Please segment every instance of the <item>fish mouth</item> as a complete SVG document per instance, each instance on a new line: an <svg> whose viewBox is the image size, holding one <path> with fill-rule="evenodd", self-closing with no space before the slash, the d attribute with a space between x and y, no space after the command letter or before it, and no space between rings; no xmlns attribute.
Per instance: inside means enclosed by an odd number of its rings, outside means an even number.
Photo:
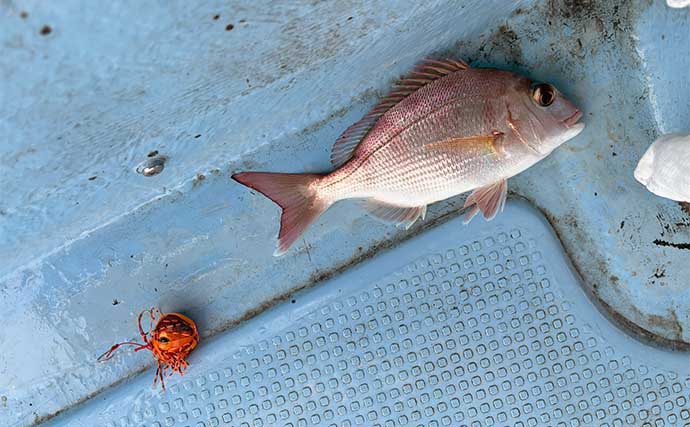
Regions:
<svg viewBox="0 0 690 427"><path fill-rule="evenodd" d="M573 126L579 121L582 116L583 115L581 111L576 109L575 113L574 113L563 121L564 124L569 128Z"/></svg>

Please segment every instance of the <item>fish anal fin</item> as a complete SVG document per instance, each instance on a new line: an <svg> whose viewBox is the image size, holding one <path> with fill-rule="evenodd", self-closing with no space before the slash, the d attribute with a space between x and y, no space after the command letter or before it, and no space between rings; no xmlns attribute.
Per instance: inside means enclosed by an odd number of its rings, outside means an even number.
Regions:
<svg viewBox="0 0 690 427"><path fill-rule="evenodd" d="M466 70L470 67L462 60L439 60L427 59L417 65L414 70L400 80L385 97L381 98L377 104L360 120L349 127L344 132L336 141L331 152L331 161L334 167L339 167L351 159L358 146L377 122L380 117L402 100L422 87L453 72Z"/></svg>
<svg viewBox="0 0 690 427"><path fill-rule="evenodd" d="M496 141L503 136L503 133L498 131L494 131L488 135L477 135L453 138L432 142L426 145L426 149L448 152L453 152L464 149L467 144L482 144L486 146L487 150L494 153L498 153L499 151L495 144Z"/></svg>
<svg viewBox="0 0 690 427"><path fill-rule="evenodd" d="M405 224L406 228L411 227L416 220L420 218L424 219L426 215L426 205L414 207L406 207L393 205L373 199L369 199L365 201L364 207L367 211L374 216L385 221L401 224Z"/></svg>
<svg viewBox="0 0 690 427"><path fill-rule="evenodd" d="M466 200L463 208L471 209L465 214L464 223L467 224L480 210L486 220L490 220L494 218L498 212L503 210L507 196L507 180L502 180L493 184L475 189Z"/></svg>

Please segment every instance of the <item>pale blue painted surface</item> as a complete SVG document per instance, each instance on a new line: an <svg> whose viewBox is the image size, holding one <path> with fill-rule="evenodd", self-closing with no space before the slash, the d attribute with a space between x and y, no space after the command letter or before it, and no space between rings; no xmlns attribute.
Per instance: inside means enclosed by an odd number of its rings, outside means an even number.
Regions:
<svg viewBox="0 0 690 427"><path fill-rule="evenodd" d="M547 220L526 203L510 201L503 216L466 229L458 216L373 258L251 320L201 347L189 360L192 364L184 377L170 378L165 394L151 387L152 370L47 423L53 427L208 426L418 426L540 426L683 425L689 423L690 367L683 353L652 348L627 336L598 312L579 282Z"/></svg>
<svg viewBox="0 0 690 427"><path fill-rule="evenodd" d="M306 286L386 242L398 241L424 225L406 232L374 221L353 204L341 203L325 214L286 257L272 258L279 210L269 201L230 181L229 174L241 170L308 171L327 170L329 147L342 130L365 113L390 83L423 56L439 52L466 58L476 65L507 67L553 82L585 110L586 132L508 186L547 213L586 285L630 320L667 338L690 341L690 290L686 285L690 272L686 251L651 244L657 238L677 243L690 242L690 222L677 205L649 194L631 177L636 161L659 132L690 131L690 11L667 9L662 2L479 1L449 2L291 2L280 6L268 1L249 4L215 2L202 6L180 2L88 4L75 0L55 3L0 1L0 183L0 310L8 321L0 331L0 342L13 350L0 354L0 416L11 425L26 425L71 405L150 364L143 354L108 365L95 364L95 358L113 342L135 336L134 319L139 310L154 305L167 310L184 310L196 319L205 337L219 331L278 296ZM169 158L162 174L144 178L135 171L153 149ZM427 223L460 208L461 197L431 206ZM45 37L38 33L46 23L54 30Z"/></svg>

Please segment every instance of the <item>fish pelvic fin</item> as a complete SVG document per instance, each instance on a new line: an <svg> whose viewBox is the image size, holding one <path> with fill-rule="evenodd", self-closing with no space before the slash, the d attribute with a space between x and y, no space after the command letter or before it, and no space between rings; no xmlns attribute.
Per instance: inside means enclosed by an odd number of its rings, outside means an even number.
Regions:
<svg viewBox="0 0 690 427"><path fill-rule="evenodd" d="M332 204L320 198L318 192L317 184L324 175L314 174L295 174L260 172L244 172L235 174L231 177L244 185L260 192L282 208L278 245L274 255L279 256L285 253L294 242L302 235L309 225L313 222Z"/></svg>
<svg viewBox="0 0 690 427"><path fill-rule="evenodd" d="M392 205L373 199L369 199L365 201L364 206L370 214L385 221L392 222L403 225L408 229L420 218L424 219L426 215L426 205L415 207L405 207Z"/></svg>
<svg viewBox="0 0 690 427"><path fill-rule="evenodd" d="M504 179L493 184L475 189L466 200L463 208L469 208L463 221L465 224L469 223L480 210L486 220L490 220L494 218L498 212L503 210L507 196L507 180Z"/></svg>

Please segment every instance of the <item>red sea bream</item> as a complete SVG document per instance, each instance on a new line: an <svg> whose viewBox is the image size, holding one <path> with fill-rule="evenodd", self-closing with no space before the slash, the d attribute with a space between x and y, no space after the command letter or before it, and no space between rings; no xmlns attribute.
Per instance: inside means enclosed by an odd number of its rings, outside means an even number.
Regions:
<svg viewBox="0 0 690 427"><path fill-rule="evenodd" d="M372 214L389 221L410 225L425 215L427 205L472 190L465 203L467 222L480 211L486 219L491 219L503 208L507 194L507 179L525 170L547 156L556 148L582 131L581 112L548 83L537 83L511 72L493 69L470 68L463 61L451 60L443 61L427 60L396 85L391 93L380 101L367 115L347 129L334 144L331 157L335 170L327 174L291 174L260 172L245 172L232 175L235 180L262 193L281 207L282 213L277 254L285 252L315 219L335 202L345 199L363 199Z"/></svg>

